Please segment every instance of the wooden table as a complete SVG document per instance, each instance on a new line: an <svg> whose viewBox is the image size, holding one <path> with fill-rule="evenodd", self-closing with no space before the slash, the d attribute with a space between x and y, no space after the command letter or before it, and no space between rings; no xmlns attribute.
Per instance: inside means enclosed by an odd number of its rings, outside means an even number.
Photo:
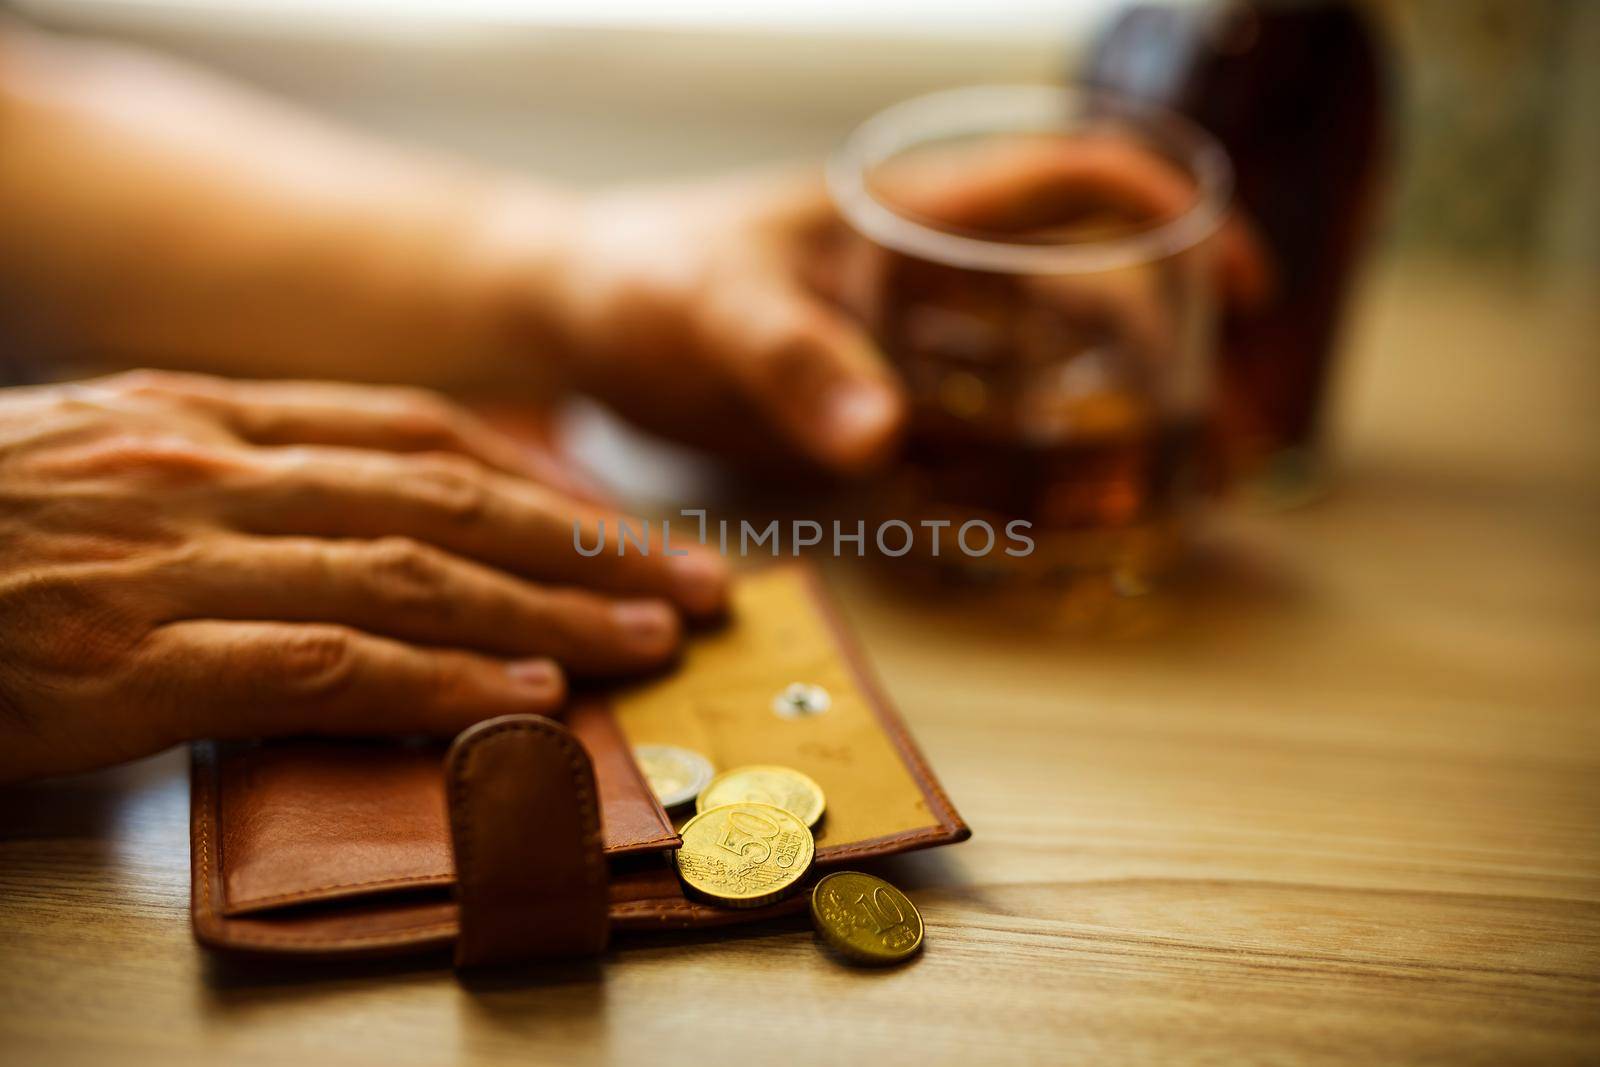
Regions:
<svg viewBox="0 0 1600 1067"><path fill-rule="evenodd" d="M1343 475L1329 499L1294 513L1229 517L1209 537L1200 575L1152 606L1149 618L1093 636L1069 626L1026 626L954 603L931 603L844 568L833 575L847 610L976 835L966 846L905 859L894 874L922 906L930 930L923 958L888 974L845 970L823 955L803 925L622 943L599 966L563 967L464 986L440 964L265 972L220 968L194 948L187 929L186 773L175 753L112 773L0 792L0 1060L7 1063L346 1062L934 1063L1160 1061L1584 1061L1600 1060L1600 454L1596 445L1600 320L1572 295L1413 266L1381 276L1367 298L1342 396Z"/></svg>

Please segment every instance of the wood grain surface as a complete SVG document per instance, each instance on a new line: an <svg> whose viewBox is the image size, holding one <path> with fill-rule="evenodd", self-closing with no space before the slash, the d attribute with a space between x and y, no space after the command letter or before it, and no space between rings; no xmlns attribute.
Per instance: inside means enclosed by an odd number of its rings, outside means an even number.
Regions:
<svg viewBox="0 0 1600 1067"><path fill-rule="evenodd" d="M602 961L459 981L442 961L305 970L222 967L195 949L187 926L186 782L176 753L109 773L0 791L0 1062L13 1063L1032 1063L1600 1062L1600 542L1599 321L1588 296L1412 265L1371 285L1340 391L1341 474L1326 500L1288 514L1223 516L1209 529L1192 572L1165 595L1098 619L922 596L848 566L830 576L891 691L976 834L970 843L892 866L927 918L927 952L911 966L881 974L848 970L825 955L803 923L622 941Z"/></svg>

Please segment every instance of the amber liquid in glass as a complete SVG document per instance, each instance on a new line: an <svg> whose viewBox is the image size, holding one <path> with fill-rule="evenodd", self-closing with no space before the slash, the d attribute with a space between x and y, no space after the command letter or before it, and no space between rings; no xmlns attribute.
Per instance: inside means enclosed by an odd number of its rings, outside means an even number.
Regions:
<svg viewBox="0 0 1600 1067"><path fill-rule="evenodd" d="M881 501L885 512L906 520L987 521L1000 537L1000 548L976 560L961 552L947 533L936 567L973 574L1006 573L1066 580L1099 573L1136 585L1164 570L1174 556L1187 502L1196 496L1196 460L1204 417L1205 365L1172 321L1172 262L1084 276L1028 276L965 269L885 252L881 259L875 324L879 340L907 383L913 407L904 456ZM1035 548L1026 556L1005 555L1006 525L1024 519ZM1093 223L1103 232L1107 221L1102 214Z"/></svg>

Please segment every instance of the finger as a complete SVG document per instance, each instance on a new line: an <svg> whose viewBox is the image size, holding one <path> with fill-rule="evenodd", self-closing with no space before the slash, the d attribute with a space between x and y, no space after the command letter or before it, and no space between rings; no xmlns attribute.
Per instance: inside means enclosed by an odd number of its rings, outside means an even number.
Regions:
<svg viewBox="0 0 1600 1067"><path fill-rule="evenodd" d="M556 712L565 696L560 668L546 659L507 661L456 651L422 649L339 626L274 622L188 620L157 627L146 639L132 668L180 737L236 738L306 733L332 735L452 734L477 721L504 714Z"/></svg>
<svg viewBox="0 0 1600 1067"><path fill-rule="evenodd" d="M709 333L737 386L798 450L827 467L845 474L858 473L881 463L892 449L906 412L900 387L874 345L860 328L810 295L793 286L755 283L725 289L712 307Z"/></svg>
<svg viewBox="0 0 1600 1067"><path fill-rule="evenodd" d="M405 538L338 541L288 537L280 538L232 538L209 543L198 556L184 559L182 576L155 576L175 617L336 623L413 643L467 649L502 657L555 659L569 673L593 676L635 672L659 666L676 652L682 632L676 611L663 600L615 600L577 590L540 587Z"/></svg>
<svg viewBox="0 0 1600 1067"><path fill-rule="evenodd" d="M1250 217L1237 206L1226 218L1214 239L1217 243L1220 273L1224 287L1224 295L1236 312L1253 312L1261 309L1274 297L1277 287L1277 275L1268 246Z"/></svg>
<svg viewBox="0 0 1600 1067"><path fill-rule="evenodd" d="M262 445L315 444L402 452L450 452L468 456L489 467L535 480L581 498L594 499L600 494L592 482L558 458L543 440L520 440L490 427L485 421L430 391L412 388L309 381L238 381L203 375L161 371L136 371L111 380L126 392L176 400L205 412L243 440Z"/></svg>
<svg viewBox="0 0 1600 1067"><path fill-rule="evenodd" d="M528 477L583 502L614 511L617 502L607 488L589 474L578 461L566 454L561 442L559 428L562 413L555 409L485 403L474 407L476 417L493 432L510 439L519 449L529 468Z"/></svg>
<svg viewBox="0 0 1600 1067"><path fill-rule="evenodd" d="M713 553L689 541L687 524L680 524L668 555L664 527L607 513L530 482L495 472L464 458L447 454L400 456L382 452L310 446L253 450L248 456L256 475L230 487L219 499L222 517L243 531L261 534L365 538L400 535L527 579L586 587L619 595L667 599L693 618L714 616L724 609L728 580L725 566ZM634 538L623 539L624 525Z"/></svg>
<svg viewBox="0 0 1600 1067"><path fill-rule="evenodd" d="M875 183L878 193L900 210L925 217L942 226L1016 233L1059 225L1063 216L1096 211L1116 211L1139 221L1157 222L1173 218L1192 208L1197 194L1193 180L1175 165L1124 137L1085 136L1070 139L1048 138L1018 140L976 152L967 150L935 164L925 159L890 169ZM1273 277L1266 250L1248 221L1236 210L1224 220L1216 235L1224 296L1243 310L1258 306L1270 295Z"/></svg>

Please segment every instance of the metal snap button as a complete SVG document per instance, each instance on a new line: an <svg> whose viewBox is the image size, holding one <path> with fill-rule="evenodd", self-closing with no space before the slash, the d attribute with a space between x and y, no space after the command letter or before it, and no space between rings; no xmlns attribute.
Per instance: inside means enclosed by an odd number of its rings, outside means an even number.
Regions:
<svg viewBox="0 0 1600 1067"><path fill-rule="evenodd" d="M827 690L820 686L797 682L791 684L774 697L772 707L773 712L783 718L800 718L818 715L826 712L831 706L831 697Z"/></svg>

